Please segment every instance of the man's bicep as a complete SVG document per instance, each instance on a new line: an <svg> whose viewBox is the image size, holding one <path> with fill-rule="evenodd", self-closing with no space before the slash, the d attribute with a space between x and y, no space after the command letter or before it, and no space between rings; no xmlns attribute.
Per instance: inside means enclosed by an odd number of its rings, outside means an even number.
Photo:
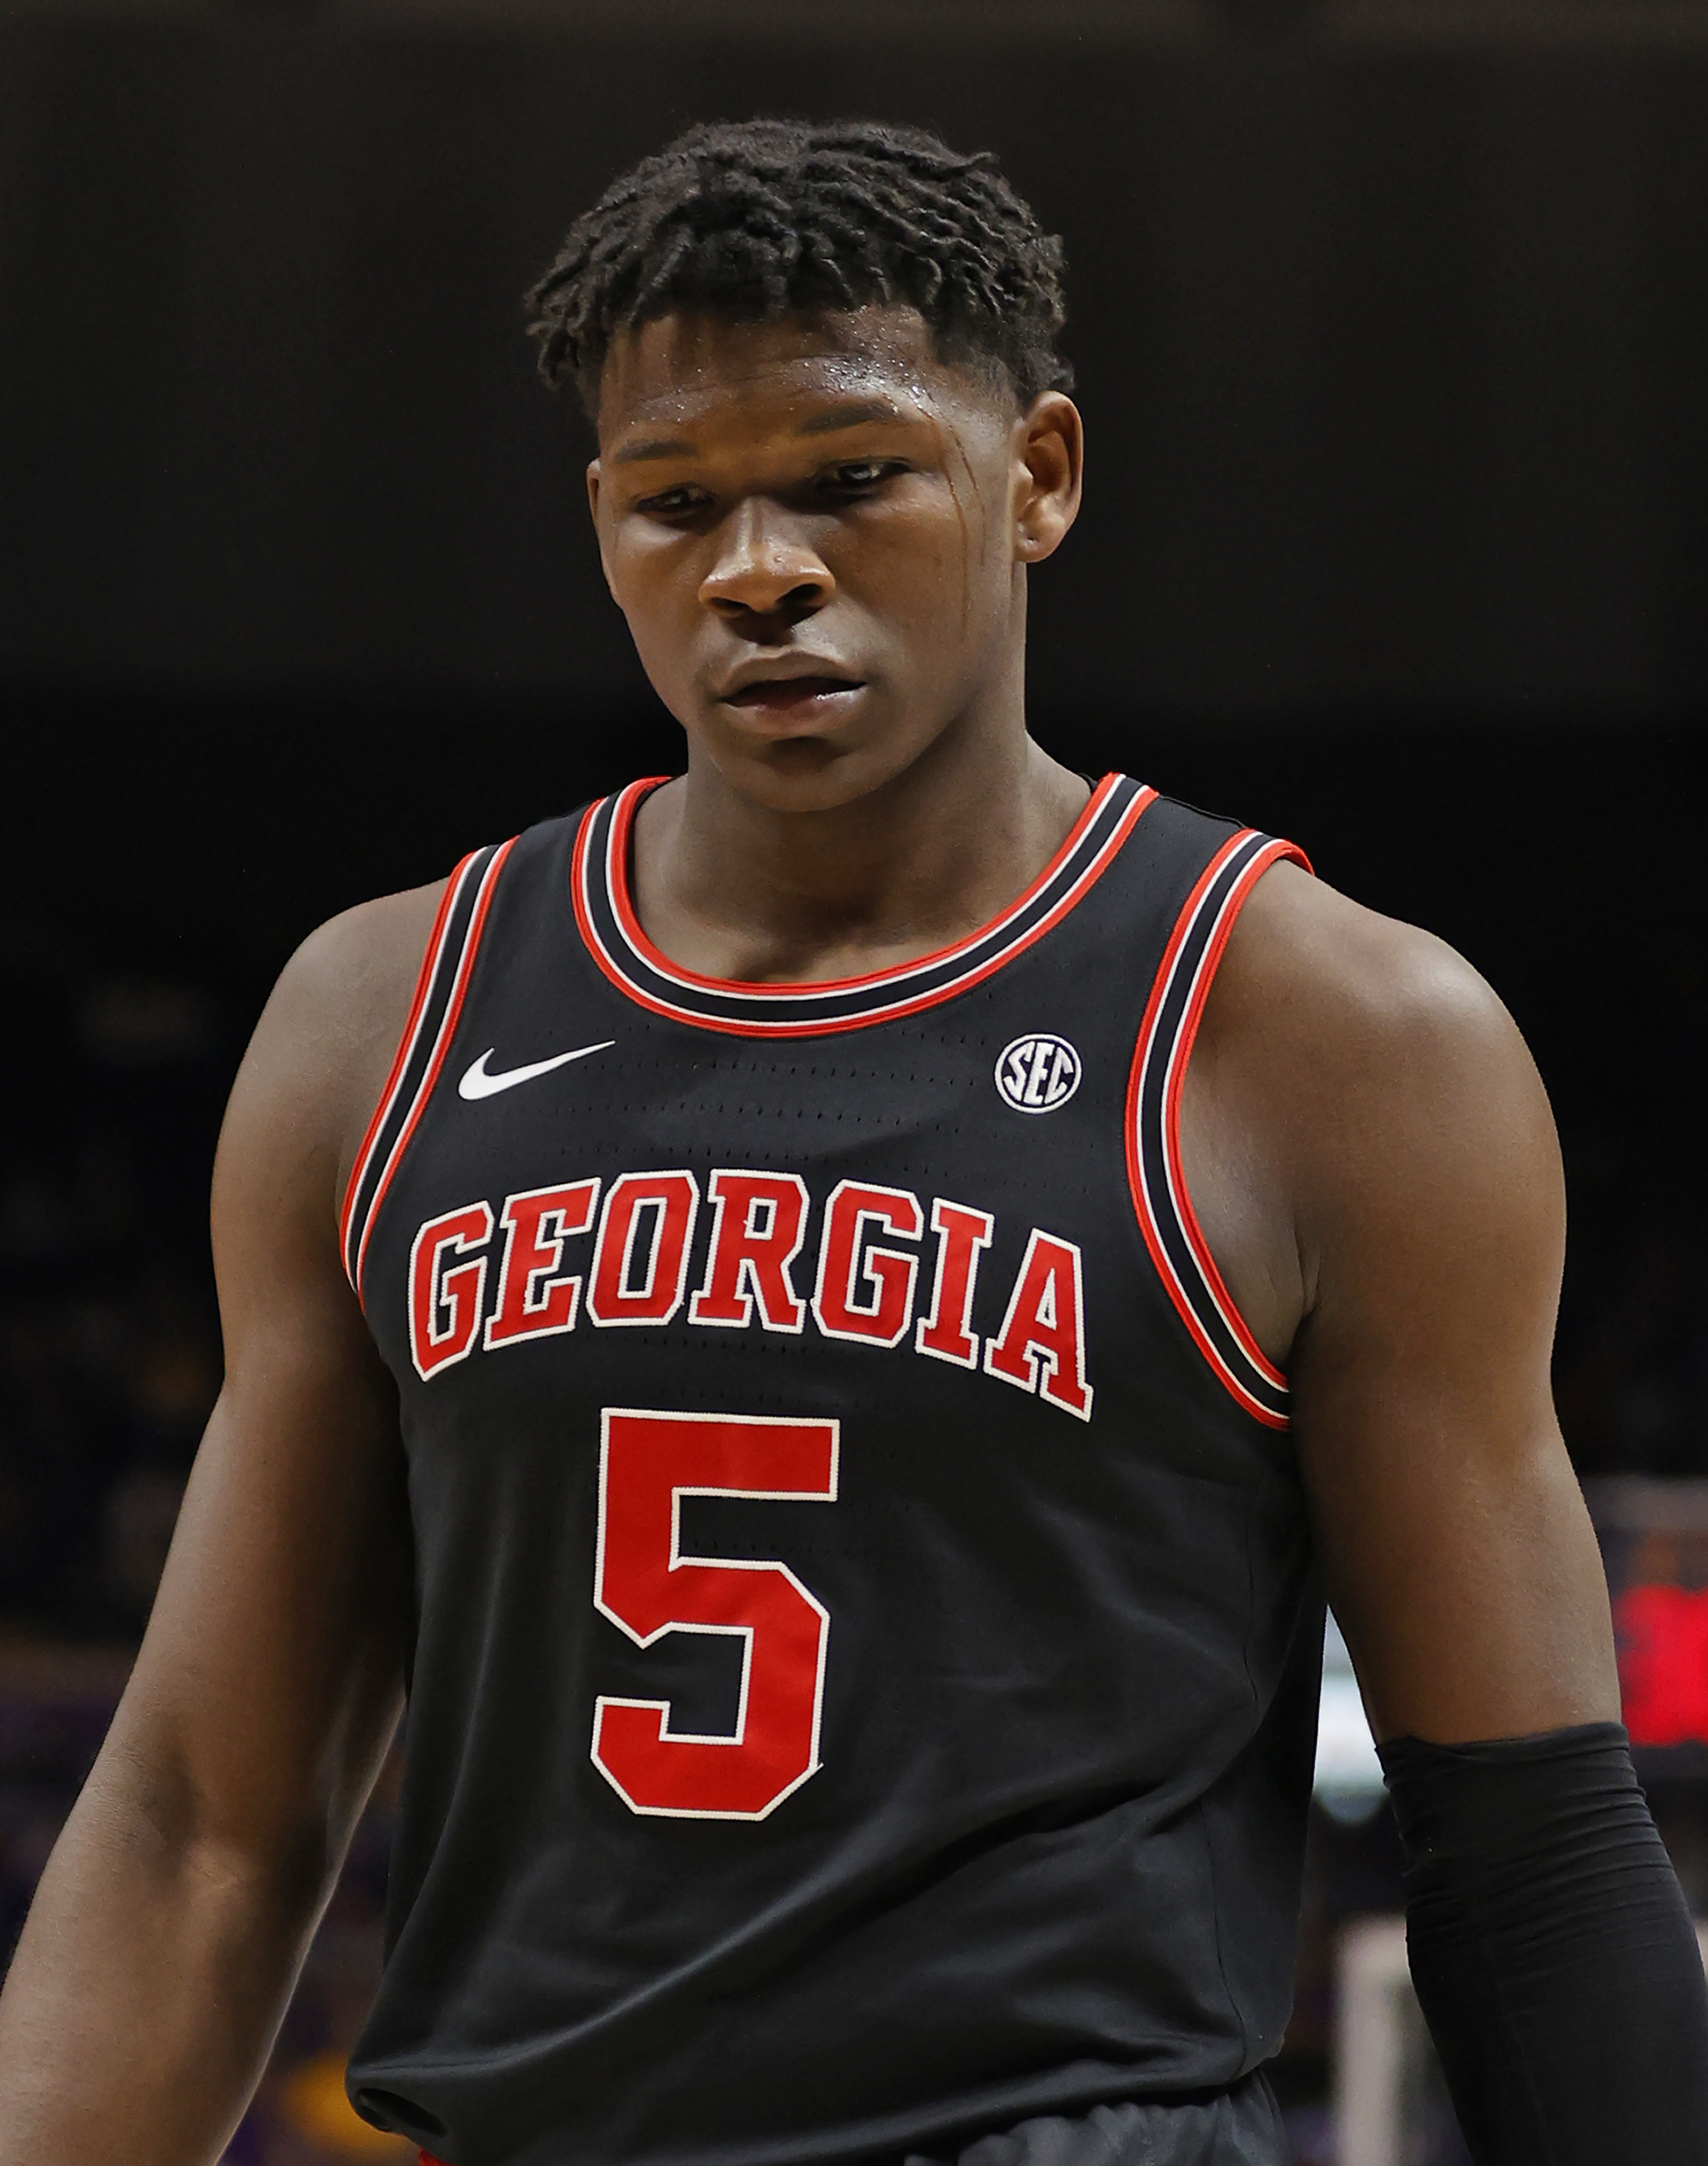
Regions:
<svg viewBox="0 0 1708 2166"><path fill-rule="evenodd" d="M1555 1422L1548 1379L1564 1220L1558 1150L1544 1092L1516 1027L1467 965L1423 942L1402 958L1394 996L1365 1019L1354 1056L1327 1081L1339 1098L1309 1173L1315 1300L1294 1350L1294 1425L1331 1595L1348 1635L1379 1737L1410 1734L1445 1743L1526 1734L1619 1714L1605 1582L1593 1533Z"/></svg>
<svg viewBox="0 0 1708 2166"><path fill-rule="evenodd" d="M226 1353L226 1379L194 1467L142 1653L115 1730L114 1746L146 1757L166 1812L192 1815L200 1832L265 1850L336 1831L357 1804L395 1718L411 1584L407 1508L394 1393L339 1263L335 1228L336 1165L369 1078L351 1074L351 1049L361 1033L340 1014L336 959L309 957L308 968L282 980L246 1058L228 1111L215 1180L214 1234Z"/></svg>

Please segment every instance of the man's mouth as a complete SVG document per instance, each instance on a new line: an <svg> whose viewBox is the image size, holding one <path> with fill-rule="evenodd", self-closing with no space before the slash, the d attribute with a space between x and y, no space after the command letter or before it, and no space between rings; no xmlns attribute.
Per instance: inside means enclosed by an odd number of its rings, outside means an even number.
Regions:
<svg viewBox="0 0 1708 2166"><path fill-rule="evenodd" d="M772 712L797 708L862 689L863 681L825 674L805 674L764 679L748 684L725 695L723 704L746 710Z"/></svg>

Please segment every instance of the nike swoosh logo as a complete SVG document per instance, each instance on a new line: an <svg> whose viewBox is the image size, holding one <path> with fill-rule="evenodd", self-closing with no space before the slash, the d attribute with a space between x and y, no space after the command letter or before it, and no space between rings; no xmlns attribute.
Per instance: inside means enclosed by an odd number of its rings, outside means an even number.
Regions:
<svg viewBox="0 0 1708 2166"><path fill-rule="evenodd" d="M615 1040L607 1040L565 1052L542 1060L496 1073L488 1073L488 1064L495 1049L488 1049L465 1072L457 1084L458 1095L466 1101L482 1100L614 1045Z"/></svg>

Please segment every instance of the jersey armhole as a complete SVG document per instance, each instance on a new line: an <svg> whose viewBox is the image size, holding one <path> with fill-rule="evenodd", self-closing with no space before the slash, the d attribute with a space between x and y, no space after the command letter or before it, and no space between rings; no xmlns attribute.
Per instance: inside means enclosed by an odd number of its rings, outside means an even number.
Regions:
<svg viewBox="0 0 1708 2166"><path fill-rule="evenodd" d="M1136 1046L1128 1091L1125 1140L1130 1186L1141 1230L1165 1291L1194 1344L1216 1377L1244 1410L1272 1429L1289 1426L1288 1379L1263 1354L1236 1305L1209 1249L1186 1186L1180 1153L1178 1116L1186 1069L1211 984L1240 911L1265 871L1284 860L1312 870L1304 853L1291 843L1247 829L1234 835L1212 857L1182 907L1157 970Z"/></svg>
<svg viewBox="0 0 1708 2166"><path fill-rule="evenodd" d="M340 1213L340 1241L344 1268L359 1301L362 1298L362 1269L373 1223L403 1153L437 1081L458 1019L498 875L514 844L513 841L472 852L460 862L447 881L423 956L411 1004L391 1067L352 1166Z"/></svg>

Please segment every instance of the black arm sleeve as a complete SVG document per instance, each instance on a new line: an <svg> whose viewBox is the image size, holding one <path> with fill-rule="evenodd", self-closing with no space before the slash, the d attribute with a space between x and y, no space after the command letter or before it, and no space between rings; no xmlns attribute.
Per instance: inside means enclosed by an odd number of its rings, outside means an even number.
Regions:
<svg viewBox="0 0 1708 2166"><path fill-rule="evenodd" d="M1617 1724L1596 1724L1526 1738L1446 1747L1404 1737L1380 1750L1405 1853L1410 1971L1477 2166L1605 2166L1620 2160L1653 2166L1702 2166L1708 2158L1708 1992L1694 1927L1632 1769L1626 1734Z"/></svg>

